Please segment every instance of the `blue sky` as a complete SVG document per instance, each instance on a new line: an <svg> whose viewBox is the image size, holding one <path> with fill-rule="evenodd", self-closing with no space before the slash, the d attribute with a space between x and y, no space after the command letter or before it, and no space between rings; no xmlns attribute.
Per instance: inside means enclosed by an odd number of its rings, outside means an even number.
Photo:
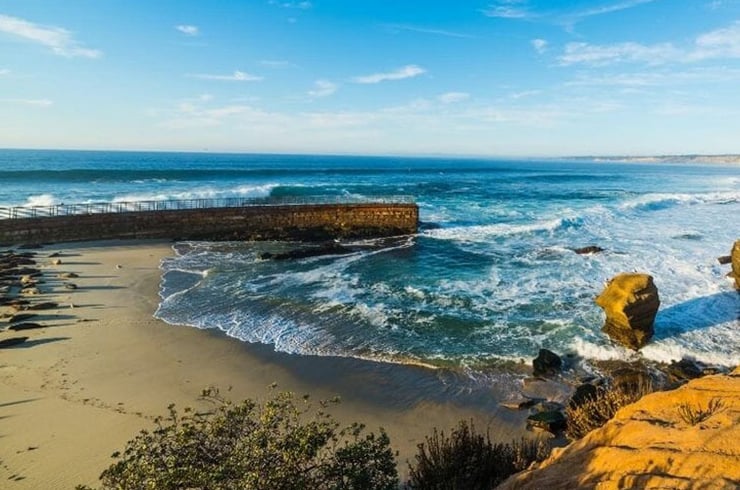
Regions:
<svg viewBox="0 0 740 490"><path fill-rule="evenodd" d="M377 154L527 156L723 153L740 153L740 0L508 0L403 2L388 0L149 0L0 0L0 147Z"/></svg>

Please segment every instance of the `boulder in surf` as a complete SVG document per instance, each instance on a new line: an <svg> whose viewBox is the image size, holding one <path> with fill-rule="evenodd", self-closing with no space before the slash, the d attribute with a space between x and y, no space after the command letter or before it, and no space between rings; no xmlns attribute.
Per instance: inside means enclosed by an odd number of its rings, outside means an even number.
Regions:
<svg viewBox="0 0 740 490"><path fill-rule="evenodd" d="M536 376L543 376L554 375L561 371L562 364L562 360L557 354L547 349L540 349L538 356L532 361L533 367L533 374Z"/></svg>
<svg viewBox="0 0 740 490"><path fill-rule="evenodd" d="M604 290L596 299L596 304L602 308L607 316L602 330L614 341L634 350L638 350L650 341L654 332L654 322L660 303L658 292L651 275L641 273L624 273L616 276L607 282Z"/></svg>

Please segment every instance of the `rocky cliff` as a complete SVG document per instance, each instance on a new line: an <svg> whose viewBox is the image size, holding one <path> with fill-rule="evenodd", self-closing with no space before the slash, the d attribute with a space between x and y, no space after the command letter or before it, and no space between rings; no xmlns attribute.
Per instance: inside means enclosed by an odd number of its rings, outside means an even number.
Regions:
<svg viewBox="0 0 740 490"><path fill-rule="evenodd" d="M497 489L597 489L601 490L633 488L650 489L740 489L740 367L729 375L714 375L694 380L676 390L653 393L622 409L606 425L564 448L554 450L552 455L538 467L512 476Z"/></svg>

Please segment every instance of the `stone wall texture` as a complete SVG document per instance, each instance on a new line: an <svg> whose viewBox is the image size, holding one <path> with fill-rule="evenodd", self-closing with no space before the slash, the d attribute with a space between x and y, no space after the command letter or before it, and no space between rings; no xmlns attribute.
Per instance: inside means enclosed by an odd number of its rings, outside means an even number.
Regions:
<svg viewBox="0 0 740 490"><path fill-rule="evenodd" d="M181 240L206 240L213 241L236 240L287 240L316 241L337 238L367 238L414 234L418 226L418 206L414 204L319 204L313 205L251 206L245 207L115 213L0 220L0 245L81 241L109 239L150 238Z"/></svg>

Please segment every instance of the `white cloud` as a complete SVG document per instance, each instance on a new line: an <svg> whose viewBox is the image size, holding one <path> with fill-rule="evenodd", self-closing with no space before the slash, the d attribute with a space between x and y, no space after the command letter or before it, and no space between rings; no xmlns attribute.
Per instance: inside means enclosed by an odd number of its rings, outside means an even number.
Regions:
<svg viewBox="0 0 740 490"><path fill-rule="evenodd" d="M481 10L483 14L489 17L513 19L525 19L530 17L534 14L526 7L526 0L500 0L495 3L489 4L486 8Z"/></svg>
<svg viewBox="0 0 740 490"><path fill-rule="evenodd" d="M314 84L314 88L308 92L308 95L316 98L329 96L335 93L338 89L338 85L329 81L325 80L317 80Z"/></svg>
<svg viewBox="0 0 740 490"><path fill-rule="evenodd" d="M537 39L533 39L529 42L535 50L536 52L541 54L545 52L547 49L548 45L548 41L538 38Z"/></svg>
<svg viewBox="0 0 740 490"><path fill-rule="evenodd" d="M355 83L366 84L376 84L384 81L399 80L415 77L426 73L425 69L416 65L407 65L392 72L384 73L379 73L368 75L355 77L352 79Z"/></svg>
<svg viewBox="0 0 740 490"><path fill-rule="evenodd" d="M475 38L472 35L440 29L416 26L407 24L386 24L383 26L392 31L405 31L426 34L437 35L446 37L461 38Z"/></svg>
<svg viewBox="0 0 740 490"><path fill-rule="evenodd" d="M283 2L275 0L270 0L269 4L291 9L307 10L312 8L313 4L309 1L287 2Z"/></svg>
<svg viewBox="0 0 740 490"><path fill-rule="evenodd" d="M565 52L559 59L561 64L566 65L580 64L605 65L616 62L639 62L651 64L658 64L677 59L681 53L671 43L665 43L653 45L645 45L633 42L627 42L609 45L593 45L586 43L568 43L565 48Z"/></svg>
<svg viewBox="0 0 740 490"><path fill-rule="evenodd" d="M468 99L471 96L467 93L463 92L448 92L438 96L437 100L445 104L451 104L461 102Z"/></svg>
<svg viewBox="0 0 740 490"><path fill-rule="evenodd" d="M740 69L724 67L696 67L692 69L679 71L671 67L655 71L631 73L620 73L593 75L582 74L565 84L566 86L619 87L630 89L642 89L650 87L658 87L672 85L701 85L740 82Z"/></svg>
<svg viewBox="0 0 740 490"><path fill-rule="evenodd" d="M538 20L558 25L563 25L570 29L577 23L590 17L613 13L656 1L657 0L624 0L616 2L598 4L600 3L591 1L597 5L583 10L577 10L563 11L563 9L537 9L527 0L498 0L480 11L489 17L509 19L528 20Z"/></svg>
<svg viewBox="0 0 740 490"><path fill-rule="evenodd" d="M566 45L564 53L558 58L562 65L583 64L601 66L621 62L636 62L654 65L669 63L685 63L716 59L735 59L740 58L740 22L736 22L730 26L714 30L698 36L690 48L679 48L670 43L665 43L649 45L633 42L627 42L608 45L596 45L585 43L570 43Z"/></svg>
<svg viewBox="0 0 740 490"><path fill-rule="evenodd" d="M565 17L572 21L581 20L589 17L607 14L633 8L640 5L654 2L655 0L626 0L620 2L598 6L585 10L576 12Z"/></svg>
<svg viewBox="0 0 740 490"><path fill-rule="evenodd" d="M271 113L249 105L241 104L235 104L220 106L209 105L210 100L194 99L190 98L179 102L166 120L162 122L161 126L168 129L179 130L208 127L223 127L230 128L237 124L257 125L253 127L263 129L268 127L278 130L287 124L288 117L278 113Z"/></svg>
<svg viewBox="0 0 740 490"><path fill-rule="evenodd" d="M8 69L0 69L0 76L4 76L10 74L10 70Z"/></svg>
<svg viewBox="0 0 740 490"><path fill-rule="evenodd" d="M188 36L195 36L199 35L199 29L197 26L191 25L176 25L175 29L184 34Z"/></svg>
<svg viewBox="0 0 740 490"><path fill-rule="evenodd" d="M190 77L195 78L207 80L228 81L259 81L263 79L263 77L249 74L241 71L237 70L230 75L204 74L197 74L189 75Z"/></svg>
<svg viewBox="0 0 740 490"><path fill-rule="evenodd" d="M26 40L40 44L50 49L55 54L68 57L98 58L102 56L102 52L94 49L86 48L73 38L72 33L65 29L59 27L45 26L37 24L18 18L4 15L0 15L0 31L9 34L17 36Z"/></svg>
<svg viewBox="0 0 740 490"><path fill-rule="evenodd" d="M453 105L441 107L438 99L410 99L407 104L363 110L333 110L297 112L268 110L255 104L218 103L191 101L187 107L174 107L155 116L161 118L160 127L168 129L167 137L195 148L209 147L239 151L263 151L375 153L445 153L492 154L515 151L523 154L560 152L573 153L572 148L582 148L580 141L561 146L563 135L570 135L575 124L588 125L612 117L608 114L624 110L618 98L580 96L575 98L561 97L556 102L514 101L507 97L496 102ZM531 133L522 130L544 130L553 137L532 142ZM201 128L213 129L204 132Z"/></svg>
<svg viewBox="0 0 740 490"><path fill-rule="evenodd" d="M281 60L261 60L258 64L272 68L283 68L294 67L295 65L289 61Z"/></svg>
<svg viewBox="0 0 740 490"><path fill-rule="evenodd" d="M516 100L534 96L541 94L543 92L540 90L525 90L527 91L516 92L509 95L510 98Z"/></svg>
<svg viewBox="0 0 740 490"><path fill-rule="evenodd" d="M314 112L312 113L306 113L301 115L306 121L307 126L312 129L326 129L349 128L356 128L370 125L379 119L379 114L358 112Z"/></svg>
<svg viewBox="0 0 740 490"><path fill-rule="evenodd" d="M0 102L6 103L27 105L45 108L53 105L53 101L46 99L0 99Z"/></svg>
<svg viewBox="0 0 740 490"><path fill-rule="evenodd" d="M698 37L695 42L696 49L690 55L690 57L697 60L713 58L740 58L740 21L726 28L722 28L709 32Z"/></svg>

